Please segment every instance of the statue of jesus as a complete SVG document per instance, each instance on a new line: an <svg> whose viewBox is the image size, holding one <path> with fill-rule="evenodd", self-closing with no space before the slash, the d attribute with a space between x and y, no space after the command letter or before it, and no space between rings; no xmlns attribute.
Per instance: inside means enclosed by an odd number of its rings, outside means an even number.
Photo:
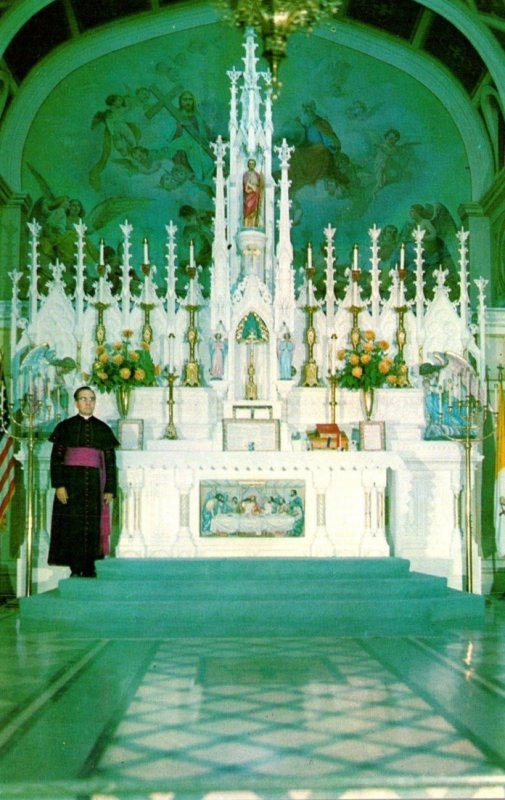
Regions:
<svg viewBox="0 0 505 800"><path fill-rule="evenodd" d="M252 158L248 160L248 168L243 177L243 221L245 227L251 227L255 228L260 227L264 185L264 180L262 174L256 170L256 161Z"/></svg>

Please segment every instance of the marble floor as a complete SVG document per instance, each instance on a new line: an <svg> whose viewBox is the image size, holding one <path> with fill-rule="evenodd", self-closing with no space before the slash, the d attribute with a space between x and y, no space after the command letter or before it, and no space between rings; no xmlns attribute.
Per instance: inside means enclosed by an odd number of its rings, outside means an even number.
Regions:
<svg viewBox="0 0 505 800"><path fill-rule="evenodd" d="M21 631L16 604L0 607L0 797L4 800L115 800L311 800L421 798L505 798L505 598L489 600L484 630L451 630L429 637L278 639L94 639Z"/></svg>

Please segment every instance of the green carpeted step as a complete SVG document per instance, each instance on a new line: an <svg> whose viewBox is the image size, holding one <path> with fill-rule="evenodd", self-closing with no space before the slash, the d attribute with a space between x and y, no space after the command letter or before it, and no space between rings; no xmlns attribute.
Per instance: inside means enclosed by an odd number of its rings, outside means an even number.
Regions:
<svg viewBox="0 0 505 800"><path fill-rule="evenodd" d="M143 581L137 577L127 580L115 581L101 577L96 581L73 579L62 580L59 585L60 594L67 598L88 598L120 601L131 599L164 599L195 600L208 597L225 600L247 599L267 596L271 598L278 597L308 598L316 596L335 597L362 597L364 589L362 578L333 577L325 578L286 575L249 577L231 576L217 583L200 574L185 578L168 575ZM440 596L446 594L447 586L445 578L415 574L393 578L378 578L368 583L367 597L393 597Z"/></svg>
<svg viewBox="0 0 505 800"><path fill-rule="evenodd" d="M108 559L97 564L97 580L72 578L62 580L57 590L20 600L21 626L28 630L60 627L72 634L98 637L129 636L140 638L166 637L267 636L358 636L427 634L443 626L480 627L484 619L484 597L448 590L445 579L409 571L409 562L403 559L328 559L237 558L233 559Z"/></svg>
<svg viewBox="0 0 505 800"><path fill-rule="evenodd" d="M368 599L329 600L325 598L313 598L301 601L260 599L225 603L215 600L194 601L183 607L179 601L135 601L117 602L65 600L53 595L31 599L30 612L22 615L23 620L49 621L52 628L58 622L73 631L88 630L98 636L116 633L122 629L135 636L149 638L154 635L173 636L220 636L305 635L332 636L344 634L358 636L385 632L412 633L429 630L431 622L448 622L458 619L478 621L480 603L475 603L472 596L467 596L467 602L449 600L449 605L442 606L438 598L416 598L408 601L385 599L371 603Z"/></svg>
<svg viewBox="0 0 505 800"><path fill-rule="evenodd" d="M280 576L327 577L391 577L409 574L410 565L408 559L392 558L338 558L333 559L319 558L238 558L117 559L106 559L97 563L97 573L102 577L128 580L134 577L150 580L160 576L202 578L217 579L263 577L270 576L276 578Z"/></svg>

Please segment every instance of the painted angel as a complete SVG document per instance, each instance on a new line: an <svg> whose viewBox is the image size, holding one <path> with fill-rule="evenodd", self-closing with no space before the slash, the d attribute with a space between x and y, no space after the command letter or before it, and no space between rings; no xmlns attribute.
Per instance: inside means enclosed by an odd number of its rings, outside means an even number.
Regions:
<svg viewBox="0 0 505 800"><path fill-rule="evenodd" d="M111 222L116 219L122 219L132 214L134 210L147 205L152 201L145 198L119 197L110 197L98 203L87 214L80 199L65 195L56 195L43 175L29 163L29 169L37 183L41 194L33 205L28 218L37 220L42 228L39 241L40 263L43 268L60 261L67 267L73 266L75 259L75 246L77 235L74 225L85 220L87 229L85 239L85 255L91 263L98 263L99 249L93 242L90 236L101 231ZM47 273L42 281L44 285L51 276Z"/></svg>

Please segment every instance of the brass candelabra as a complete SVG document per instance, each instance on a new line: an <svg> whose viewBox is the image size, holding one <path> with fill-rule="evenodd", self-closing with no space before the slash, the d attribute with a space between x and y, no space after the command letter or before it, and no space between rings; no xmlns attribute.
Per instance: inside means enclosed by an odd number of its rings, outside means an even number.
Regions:
<svg viewBox="0 0 505 800"><path fill-rule="evenodd" d="M196 325L196 316L199 306L197 305L186 305L189 316L189 323L187 331L187 338L189 345L189 356L188 360L184 365L183 385L187 386L198 387L202 385L201 380L201 367L196 357L196 347L198 340L198 331Z"/></svg>

